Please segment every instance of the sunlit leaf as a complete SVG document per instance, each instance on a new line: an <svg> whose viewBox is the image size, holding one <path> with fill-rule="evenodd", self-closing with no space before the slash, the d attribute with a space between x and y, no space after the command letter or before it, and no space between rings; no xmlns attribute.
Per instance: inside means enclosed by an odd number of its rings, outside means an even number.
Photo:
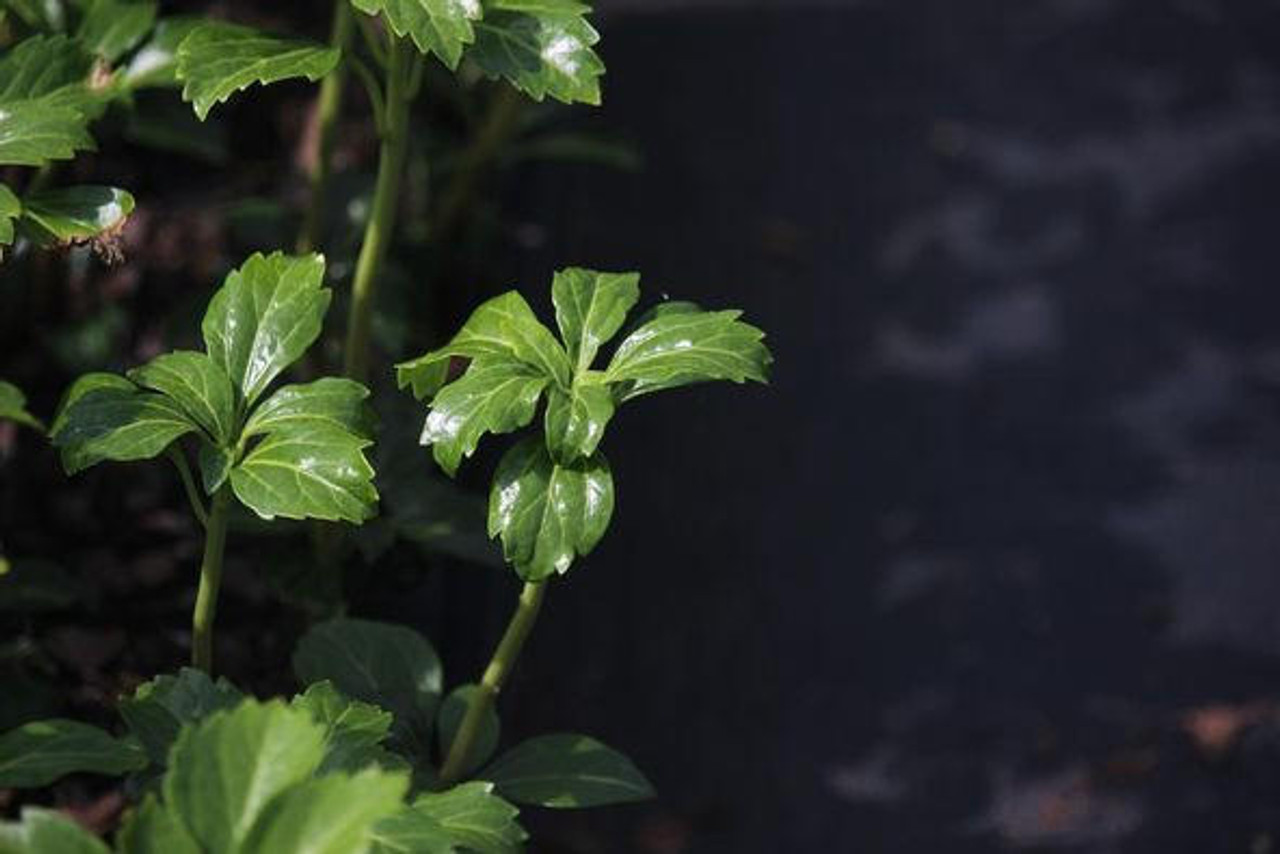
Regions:
<svg viewBox="0 0 1280 854"><path fill-rule="evenodd" d="M369 15L382 14L396 35L401 37L410 36L420 52L434 54L451 69L457 68L464 46L474 41L473 22L482 15L480 0L351 0L353 7Z"/></svg>
<svg viewBox="0 0 1280 854"><path fill-rule="evenodd" d="M178 46L196 27L205 23L204 19L196 17L169 17L159 21L152 32L151 36L133 56L123 70L123 83L132 90L155 87L173 87L181 84L176 75Z"/></svg>
<svg viewBox="0 0 1280 854"><path fill-rule="evenodd" d="M600 347L615 336L639 297L639 273L608 273L578 268L569 268L557 272L553 278L552 293L557 322L570 357L579 372L590 368Z"/></svg>
<svg viewBox="0 0 1280 854"><path fill-rule="evenodd" d="M512 854L519 851L527 835L515 820L519 810L493 793L493 785L486 782L469 782L444 792L421 795L409 808L375 826L374 854L432 854L459 850L481 854Z"/></svg>
<svg viewBox="0 0 1280 854"><path fill-rule="evenodd" d="M117 848L120 854L202 854L201 849L177 816L158 801L154 794L150 794L143 800L142 804L127 817L117 838Z"/></svg>
<svg viewBox="0 0 1280 854"><path fill-rule="evenodd" d="M594 454L615 411L613 392L597 372L587 372L576 378L571 389L567 391L556 388L549 393L544 425L546 439L553 458L560 462L571 463Z"/></svg>
<svg viewBox="0 0 1280 854"><path fill-rule="evenodd" d="M164 394L176 402L189 417L206 430L215 444L224 445L235 438L235 409L234 390L224 370L204 353L188 351L176 351L156 358L146 365L129 372L128 377L138 385Z"/></svg>
<svg viewBox="0 0 1280 854"><path fill-rule="evenodd" d="M76 34L76 38L91 53L113 63L139 43L151 31L157 15L158 3L145 0L92 0Z"/></svg>
<svg viewBox="0 0 1280 854"><path fill-rule="evenodd" d="M0 822L0 854L110 854L107 846L65 814L48 810L29 807L23 809L20 823Z"/></svg>
<svg viewBox="0 0 1280 854"><path fill-rule="evenodd" d="M378 497L372 482L374 473L363 453L372 442L341 429L323 424L298 424L271 432L230 470L230 483L239 500L263 518L317 519L360 523L375 515Z"/></svg>
<svg viewBox="0 0 1280 854"><path fill-rule="evenodd" d="M375 769L367 769L354 775L332 774L308 781L289 790L269 804L245 844L245 851L266 854L277 852L305 852L309 854L353 854L366 851L374 838L373 825L402 809L402 799L409 787L409 775L388 773Z"/></svg>
<svg viewBox="0 0 1280 854"><path fill-rule="evenodd" d="M29 723L0 736L0 787L38 787L47 785L68 774L84 772L108 775L121 775L146 766L146 756L140 747L130 742L117 739L95 727L66 719L53 719Z"/></svg>
<svg viewBox="0 0 1280 854"><path fill-rule="evenodd" d="M251 436L288 427L307 426L327 426L341 429L364 438L372 438L376 424L376 417L367 402L369 391L364 385L348 379L328 377L306 384L285 386L278 389L254 411L244 428L244 435Z"/></svg>
<svg viewBox="0 0 1280 854"><path fill-rule="evenodd" d="M483 0L484 18L476 24L476 42L467 54L487 76L505 79L538 102L549 96L565 103L577 102L598 105L601 99L598 78L605 72L604 64L592 48L599 40L599 35L586 20L587 7L572 0Z"/></svg>
<svg viewBox="0 0 1280 854"><path fill-rule="evenodd" d="M529 739L506 753L484 770L483 776L495 784L499 793L515 802L553 808L579 808L646 800L654 796L653 787L628 758L590 737L573 734L552 734Z"/></svg>

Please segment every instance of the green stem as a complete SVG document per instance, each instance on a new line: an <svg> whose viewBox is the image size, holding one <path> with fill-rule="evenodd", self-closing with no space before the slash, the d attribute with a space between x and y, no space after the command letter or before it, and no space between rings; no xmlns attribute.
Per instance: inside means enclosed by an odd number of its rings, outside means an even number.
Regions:
<svg viewBox="0 0 1280 854"><path fill-rule="evenodd" d="M200 579L193 617L192 666L207 673L212 671L212 641L218 594L222 576L224 552L230 503L230 490L225 484L214 496L206 530L205 548L200 573Z"/></svg>
<svg viewBox="0 0 1280 854"><path fill-rule="evenodd" d="M166 452L178 471L193 512L202 526L208 527L208 515L195 483L193 475L187 460L182 451L175 446L171 446Z"/></svg>
<svg viewBox="0 0 1280 854"><path fill-rule="evenodd" d="M341 113L346 80L344 68L341 65L323 79L317 102L318 143L316 164L311 180L309 202L297 244L298 254L309 253L320 245L324 219L325 204L332 172L332 154L336 139L338 120ZM345 52L354 26L349 0L335 0L330 44Z"/></svg>
<svg viewBox="0 0 1280 854"><path fill-rule="evenodd" d="M410 85L421 57L408 39L396 39L391 47L388 59L386 91L378 173L372 205L354 277L344 356L344 374L353 379L363 382L368 372L370 332L378 282L393 234L408 146L408 129L411 100Z"/></svg>
<svg viewBox="0 0 1280 854"><path fill-rule="evenodd" d="M477 690L472 693L463 719L451 744L439 776L440 787L445 788L457 782L462 775L467 759L472 751L482 723L507 679L537 618L545 593L545 583L528 582L522 589L517 607L483 675Z"/></svg>

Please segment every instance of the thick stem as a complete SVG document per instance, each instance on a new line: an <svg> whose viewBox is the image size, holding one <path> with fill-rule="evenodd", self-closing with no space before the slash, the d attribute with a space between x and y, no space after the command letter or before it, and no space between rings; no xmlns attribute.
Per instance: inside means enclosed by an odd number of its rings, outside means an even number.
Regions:
<svg viewBox="0 0 1280 854"><path fill-rule="evenodd" d="M221 581L230 501L229 486L223 485L214 496L209 516L198 590L193 617L192 654L192 666L207 673L212 670L212 641L218 594Z"/></svg>
<svg viewBox="0 0 1280 854"><path fill-rule="evenodd" d="M309 253L320 245L328 190L332 171L332 154L336 139L338 120L341 113L346 81L345 67L341 64L323 80L317 102L317 115L318 136L316 162L311 180L308 206L297 244L298 254ZM330 44L345 52L354 26L349 0L335 0Z"/></svg>
<svg viewBox="0 0 1280 854"><path fill-rule="evenodd" d="M374 195L354 278L344 355L344 373L351 378L363 382L368 372L370 332L378 282L393 234L408 146L408 130L411 99L410 86L415 64L422 60L411 43L404 39L396 39L391 47L386 76L385 120L381 129L380 161Z"/></svg>
<svg viewBox="0 0 1280 854"><path fill-rule="evenodd" d="M517 607L483 675L477 690L472 692L469 704L440 771L439 781L441 789L457 783L480 730L481 724L507 679L537 618L545 592L545 583L525 583Z"/></svg>

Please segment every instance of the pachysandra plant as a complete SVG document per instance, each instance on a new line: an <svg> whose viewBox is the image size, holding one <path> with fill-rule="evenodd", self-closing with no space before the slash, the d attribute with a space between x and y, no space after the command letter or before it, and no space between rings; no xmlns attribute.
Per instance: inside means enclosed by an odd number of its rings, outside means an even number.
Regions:
<svg viewBox="0 0 1280 854"><path fill-rule="evenodd" d="M206 352L180 351L162 355L126 375L90 374L78 379L66 394L49 433L70 475L101 462L150 459L167 452L178 468L194 511L205 527L205 547L193 624L193 665L206 671L211 667L213 626L229 516L234 499L264 518L317 519L360 523L374 515L377 500L372 469L363 452L372 442L373 423L365 386L347 379L325 378L301 385L285 385L266 395L275 380L305 353L319 335L332 294L323 285L325 263L319 255L292 257L279 254L254 255L229 276L210 302L201 326ZM175 442L194 437L203 493L210 497L208 508L195 482L185 453Z"/></svg>

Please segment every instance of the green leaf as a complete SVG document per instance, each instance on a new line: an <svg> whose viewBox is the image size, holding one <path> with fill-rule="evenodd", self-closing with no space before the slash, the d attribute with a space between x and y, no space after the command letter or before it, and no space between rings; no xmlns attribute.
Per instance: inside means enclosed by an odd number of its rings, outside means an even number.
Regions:
<svg viewBox="0 0 1280 854"><path fill-rule="evenodd" d="M149 794L140 806L127 817L117 839L117 847L120 854L202 854L201 850L180 820L159 802L153 794Z"/></svg>
<svg viewBox="0 0 1280 854"><path fill-rule="evenodd" d="M66 28L65 0L0 0L0 9L14 13L31 29L46 31L60 31Z"/></svg>
<svg viewBox="0 0 1280 854"><path fill-rule="evenodd" d="M480 0L352 0L352 6L370 16L382 13L393 32L400 37L410 36L417 47L423 54L435 54L451 71L457 68L464 46L475 40L473 24L482 14Z"/></svg>
<svg viewBox="0 0 1280 854"><path fill-rule="evenodd" d="M177 51L182 41L197 27L205 23L204 19L196 17L169 17L159 21L148 40L131 59L123 72L123 83L131 90L160 87L175 87L181 84L177 77Z"/></svg>
<svg viewBox="0 0 1280 854"><path fill-rule="evenodd" d="M314 423L289 426L272 432L249 452L230 472L230 484L239 500L263 518L319 519L359 524L375 515L378 496L372 482L375 473L362 452L371 441L327 424Z"/></svg>
<svg viewBox="0 0 1280 854"><path fill-rule="evenodd" d="M373 828L373 843L369 854L453 854L457 849L452 837L438 821L411 807L406 807L399 812L378 822Z"/></svg>
<svg viewBox="0 0 1280 854"><path fill-rule="evenodd" d="M203 487L206 493L211 496L225 483L230 474L231 468L234 462L234 455L232 451L224 448L216 447L207 443L201 443L198 453L198 462Z"/></svg>
<svg viewBox="0 0 1280 854"><path fill-rule="evenodd" d="M306 852L310 854L353 854L366 851L373 838L373 828L378 821L394 814L402 808L402 799L409 787L408 775L387 773L376 769L368 769L353 776L334 774L309 781L288 791L268 806L246 844L245 851L272 854L276 852Z"/></svg>
<svg viewBox="0 0 1280 854"><path fill-rule="evenodd" d="M7 246L13 243L15 236L14 221L22 214L22 205L20 200L6 184L0 184L0 246Z"/></svg>
<svg viewBox="0 0 1280 854"><path fill-rule="evenodd" d="M389 770L407 768L407 763L381 746L389 735L394 718L393 714L371 704L353 700L340 693L329 680L310 685L304 693L295 697L291 704L295 708L305 709L326 731L325 757L318 771L321 775L335 771L353 772L375 764Z"/></svg>
<svg viewBox="0 0 1280 854"><path fill-rule="evenodd" d="M130 730L143 746L154 763L164 766L169 751L183 725L199 722L214 712L235 707L243 698L243 694L222 677L214 682L204 672L189 668L182 668L177 676L161 675L138 687L131 697L121 699L118 709Z"/></svg>
<svg viewBox="0 0 1280 854"><path fill-rule="evenodd" d="M62 718L29 723L0 736L0 787L38 787L47 785L68 774L85 772L108 775L121 775L146 766L146 756L137 745L116 739L98 728Z"/></svg>
<svg viewBox="0 0 1280 854"><path fill-rule="evenodd" d="M612 391L597 372L587 372L577 377L569 392L554 388L549 395L544 424L544 430L549 451L557 462L571 463L594 454L615 411Z"/></svg>
<svg viewBox="0 0 1280 854"><path fill-rule="evenodd" d="M437 721L437 738L440 755L446 756L456 736L471 699L479 689L475 684L466 684L457 687L448 695L441 706ZM500 736L500 721L493 704L489 704L470 752L461 766L461 775L468 776L487 761L497 748Z"/></svg>
<svg viewBox="0 0 1280 854"><path fill-rule="evenodd" d="M60 449L64 468L71 475L105 460L128 461L152 458L163 452L174 440L198 429L177 404L161 394L141 391L125 378L102 374L90 374L78 379L64 399L50 434L55 446Z"/></svg>
<svg viewBox="0 0 1280 854"><path fill-rule="evenodd" d="M51 160L71 159L77 150L93 150L95 144L87 129L87 122L101 111L107 97L89 84L94 60L66 35L27 38L0 58L0 164L39 166Z"/></svg>
<svg viewBox="0 0 1280 854"><path fill-rule="evenodd" d="M131 2L127 0L93 0L77 31L76 38L93 54L113 63L130 50L138 45L152 29L157 16L158 4L154 2Z"/></svg>
<svg viewBox="0 0 1280 854"><path fill-rule="evenodd" d="M38 100L0 102L0 164L37 167L53 160L66 160L74 157L76 151L96 149L94 141L87 131L85 117L75 109L59 106L50 106Z"/></svg>
<svg viewBox="0 0 1280 854"><path fill-rule="evenodd" d="M209 355L220 364L240 391L246 404L251 406L276 376L303 355L320 334L332 294L323 285L325 262L321 255L291 256L278 252L268 256L254 254L239 269L231 272L210 303L202 323L202 332Z"/></svg>
<svg viewBox="0 0 1280 854"><path fill-rule="evenodd" d="M340 691L349 697L390 710L395 715L395 731L397 738L418 748L421 755L425 755L426 735L430 729L442 688L442 668L436 652L423 636L407 627L358 619L337 619L315 626L301 639L293 657L294 673L303 685L328 679Z"/></svg>
<svg viewBox="0 0 1280 854"><path fill-rule="evenodd" d="M307 384L282 386L251 415L243 431L243 435L250 436L288 428L312 426L327 426L342 429L363 438L372 439L376 428L376 417L367 402L370 391L360 383L347 379L328 377Z"/></svg>
<svg viewBox="0 0 1280 854"><path fill-rule="evenodd" d="M0 381L0 419L7 419L44 433L45 428L42 422L27 411L25 395L19 388L5 381Z"/></svg>
<svg viewBox="0 0 1280 854"><path fill-rule="evenodd" d="M256 823L274 799L311 778L323 759L325 730L304 710L291 709L278 700L266 703L246 701L233 710L217 712L196 725L184 728L169 754L170 766L162 784L166 806L178 816L204 850L227 852L242 850Z"/></svg>
<svg viewBox="0 0 1280 854"><path fill-rule="evenodd" d="M176 75L184 84L183 99L193 104L198 118L205 119L214 105L224 102L233 94L257 83L266 85L287 79L304 77L315 83L335 69L341 57L341 51L314 42L276 37L246 26L217 22L198 26L179 44Z"/></svg>
<svg viewBox="0 0 1280 854"><path fill-rule="evenodd" d="M585 555L593 549L607 529L614 507L613 481L607 462L601 453L571 465L553 463L543 440L535 435L511 448L500 461L490 492L488 526L490 537L501 536L505 557L525 581L539 581L568 571L576 555Z"/></svg>
<svg viewBox="0 0 1280 854"><path fill-rule="evenodd" d="M653 787L628 758L590 737L574 734L552 734L529 739L503 755L482 773L495 784L499 793L518 803L559 808L582 808L646 800L654 796Z"/></svg>
<svg viewBox="0 0 1280 854"><path fill-rule="evenodd" d="M205 354L191 351L176 351L158 357L146 365L129 372L128 377L138 385L164 394L173 400L196 423L205 429L214 443L223 446L235 439L235 409L234 390L228 377L221 367Z"/></svg>
<svg viewBox="0 0 1280 854"><path fill-rule="evenodd" d="M101 186L76 186L43 191L29 195L23 201L22 230L40 246L54 246L81 243L119 230L133 211L136 204L133 196L124 190Z"/></svg>
<svg viewBox="0 0 1280 854"><path fill-rule="evenodd" d="M509 854L520 850L520 843L528 837L516 820L518 809L494 794L494 785L488 782L478 781L462 784L444 792L421 795L409 809L412 814L431 820L444 829L453 843L461 848L481 854Z"/></svg>
<svg viewBox="0 0 1280 854"><path fill-rule="evenodd" d="M627 315L639 298L639 273L608 273L576 268L569 268L555 273L552 290L558 326L569 353L579 372L589 369L600 347L613 338L624 323Z"/></svg>
<svg viewBox="0 0 1280 854"><path fill-rule="evenodd" d="M554 336L536 317L522 296L513 290L487 301L475 310L458 333L446 346L396 367L400 389L411 385L418 399L428 399L438 391L446 377L442 369L452 357L487 358L495 362L521 362L537 370L563 387L568 387L571 381L572 369L566 353Z"/></svg>
<svg viewBox="0 0 1280 854"><path fill-rule="evenodd" d="M28 807L23 809L21 823L0 823L0 854L110 854L107 846L69 817L60 813L42 809Z"/></svg>
<svg viewBox="0 0 1280 854"><path fill-rule="evenodd" d="M718 380L767 382L771 354L762 342L764 332L739 320L740 311L695 312L676 310L662 313L633 332L619 346L606 372L606 381L613 383L625 383L618 394L623 401L657 391L695 383Z"/></svg>
<svg viewBox="0 0 1280 854"><path fill-rule="evenodd" d="M561 102L600 105L599 78L605 72L604 64L592 49L600 37L585 18L589 8L572 0L484 0L484 19L476 24L476 43L467 54L487 76L505 79L538 102L548 95Z"/></svg>
<svg viewBox="0 0 1280 854"><path fill-rule="evenodd" d="M433 400L420 440L422 445L431 446L437 463L451 476L455 474L462 459L471 456L484 433L508 433L527 425L533 418L540 398L549 381L548 377L526 363L515 361L493 361L486 357L474 360L462 378L446 386Z"/></svg>

